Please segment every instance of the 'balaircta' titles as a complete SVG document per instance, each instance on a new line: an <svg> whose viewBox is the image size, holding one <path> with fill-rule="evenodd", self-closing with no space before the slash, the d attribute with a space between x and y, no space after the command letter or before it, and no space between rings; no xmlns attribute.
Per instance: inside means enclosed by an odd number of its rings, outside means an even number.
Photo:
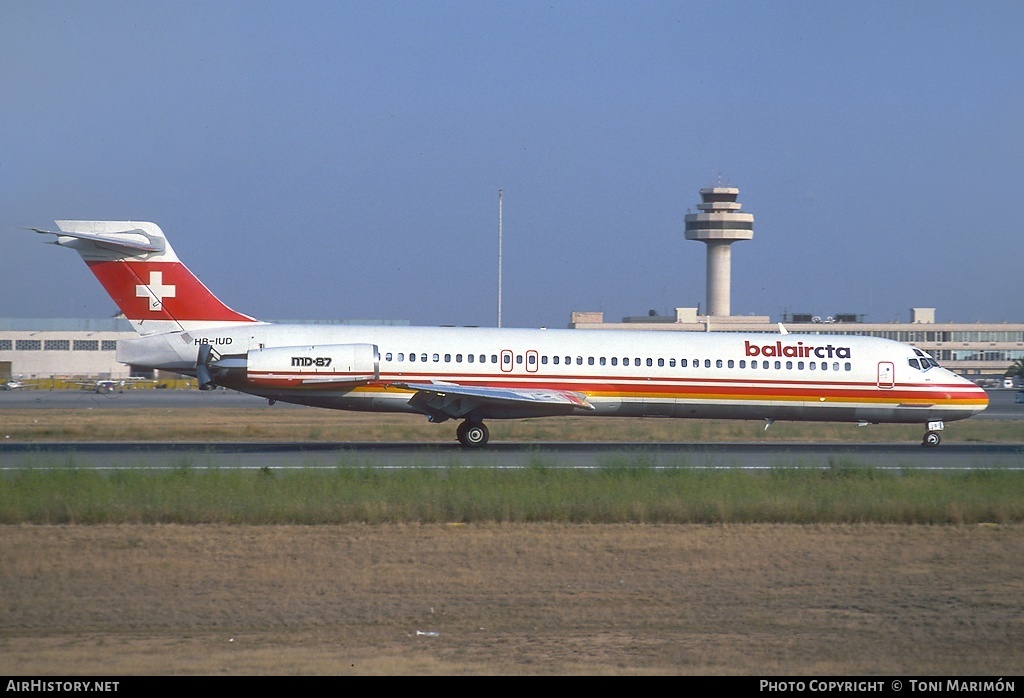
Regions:
<svg viewBox="0 0 1024 698"><path fill-rule="evenodd" d="M845 359L851 358L851 347L837 347L831 344L820 346L805 345L802 341L794 345L783 345L780 340L772 344L757 345L745 340L745 355L749 357L763 356L768 357L782 357L805 358L816 357L822 359L840 358Z"/></svg>

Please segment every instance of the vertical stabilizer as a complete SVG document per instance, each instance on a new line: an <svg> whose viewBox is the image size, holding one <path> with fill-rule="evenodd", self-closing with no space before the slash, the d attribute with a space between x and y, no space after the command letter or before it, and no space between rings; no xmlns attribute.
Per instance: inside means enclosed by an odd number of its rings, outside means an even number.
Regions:
<svg viewBox="0 0 1024 698"><path fill-rule="evenodd" d="M257 322L254 318L232 310L217 298L177 257L160 228L155 223L132 221L86 221L62 220L56 222L60 232L36 231L57 235L56 244L76 250L135 329L142 335L198 329L229 324Z"/></svg>

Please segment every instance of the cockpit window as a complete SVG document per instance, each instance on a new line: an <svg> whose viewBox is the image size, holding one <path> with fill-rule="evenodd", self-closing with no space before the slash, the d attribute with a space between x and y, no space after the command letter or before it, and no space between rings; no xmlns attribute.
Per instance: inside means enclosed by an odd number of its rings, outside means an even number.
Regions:
<svg viewBox="0 0 1024 698"><path fill-rule="evenodd" d="M922 371L926 371L934 367L939 367L938 362L920 349L914 348L914 351L918 358L916 359L908 359L909 365Z"/></svg>

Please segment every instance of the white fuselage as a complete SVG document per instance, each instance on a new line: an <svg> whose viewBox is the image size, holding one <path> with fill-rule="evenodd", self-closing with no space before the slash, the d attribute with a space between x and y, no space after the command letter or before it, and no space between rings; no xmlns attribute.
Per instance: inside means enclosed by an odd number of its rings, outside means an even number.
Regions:
<svg viewBox="0 0 1024 698"><path fill-rule="evenodd" d="M584 396L593 409L554 407L550 405L480 405L474 414L477 419L511 418L560 414L913 423L966 418L986 408L988 396L973 383L935 365L915 364L919 355L912 347L888 340L860 336L727 333L656 333L637 331L609 331L299 325L239 323L212 328L151 336L121 342L118 359L130 364L195 374L197 349L207 343L228 367L218 384L271 399L336 409L427 413L409 401L413 392L402 384L447 384L571 392ZM329 347L376 346L376 366L343 367L331 364ZM286 359L292 354L292 362L323 354L328 365L291 366ZM281 355L285 362L263 360Z"/></svg>

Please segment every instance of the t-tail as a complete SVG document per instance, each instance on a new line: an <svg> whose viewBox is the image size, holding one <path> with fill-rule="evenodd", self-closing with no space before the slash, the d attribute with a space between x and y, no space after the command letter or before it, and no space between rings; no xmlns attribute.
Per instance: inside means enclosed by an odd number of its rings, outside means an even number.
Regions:
<svg viewBox="0 0 1024 698"><path fill-rule="evenodd" d="M56 235L55 244L77 250L83 259L125 316L141 335L204 329L208 327L257 322L254 318L234 311L221 301L179 260L159 227L152 222L56 220L60 232L33 229L37 232Z"/></svg>

